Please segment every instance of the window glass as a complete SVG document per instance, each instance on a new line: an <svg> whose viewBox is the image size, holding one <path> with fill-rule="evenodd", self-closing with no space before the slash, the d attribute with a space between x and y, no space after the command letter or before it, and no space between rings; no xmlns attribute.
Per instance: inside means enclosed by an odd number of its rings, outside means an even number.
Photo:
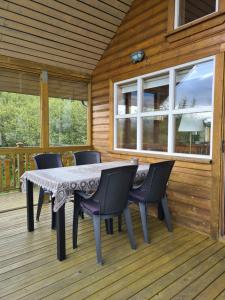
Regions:
<svg viewBox="0 0 225 300"><path fill-rule="evenodd" d="M132 100L127 105L121 106L121 114L115 115L115 120L117 128L115 144L115 148L128 149L133 149L139 151L157 151L167 153L170 155L177 154L204 156L211 156L211 131L213 115L213 92L214 70L214 59L208 58L198 62L172 67L168 70L162 70L160 75L155 76L151 75L138 77L138 87L135 82L131 80L129 84L117 86L119 93L124 94L129 93ZM134 116L126 115L134 111ZM132 93L136 94L132 99ZM124 93L120 92L123 88ZM137 99L137 94L140 95Z"/></svg>
<svg viewBox="0 0 225 300"><path fill-rule="evenodd" d="M131 149L136 149L137 145L137 141L136 143L137 137L137 119L135 118L125 118L123 119L118 119L117 122L117 146L118 148Z"/></svg>
<svg viewBox="0 0 225 300"><path fill-rule="evenodd" d="M210 145L211 125L212 121L210 112L205 112L203 113L198 113L178 115L175 118L176 129L175 146L175 152L179 153L183 153L203 155L210 155Z"/></svg>
<svg viewBox="0 0 225 300"><path fill-rule="evenodd" d="M160 151L166 152L167 150L168 129L168 117L166 116L156 116L154 117L144 117L142 121L143 127L143 143L142 148L143 150Z"/></svg>
<svg viewBox="0 0 225 300"><path fill-rule="evenodd" d="M137 84L135 83L128 83L130 84L123 85L118 87L118 103L117 112L119 115L130 114L135 114L137 111Z"/></svg>
<svg viewBox="0 0 225 300"><path fill-rule="evenodd" d="M169 98L168 100L169 94L169 78L168 74L164 74L166 75L162 75L151 78L144 81L143 105L143 111L145 112L161 110L167 110L169 107Z"/></svg>
<svg viewBox="0 0 225 300"><path fill-rule="evenodd" d="M178 21L178 26L180 26L205 16L216 11L216 0L206 0L202 1L190 0L179 0L179 7L178 14L179 12Z"/></svg>
<svg viewBox="0 0 225 300"><path fill-rule="evenodd" d="M79 145L83 145L87 143L87 110L88 88L87 83L77 81L60 80L57 78L50 78L49 81L49 138L51 147L52 146Z"/></svg>
<svg viewBox="0 0 225 300"><path fill-rule="evenodd" d="M1 68L0 71L0 140L0 147L14 147L18 144L25 146L40 146L40 98L39 94L40 90L40 80L38 75L5 69Z"/></svg>
<svg viewBox="0 0 225 300"><path fill-rule="evenodd" d="M212 105L212 93L213 71L213 61L212 60L205 62L181 69L176 71L176 75L175 108L178 109L191 108L201 106L208 106Z"/></svg>

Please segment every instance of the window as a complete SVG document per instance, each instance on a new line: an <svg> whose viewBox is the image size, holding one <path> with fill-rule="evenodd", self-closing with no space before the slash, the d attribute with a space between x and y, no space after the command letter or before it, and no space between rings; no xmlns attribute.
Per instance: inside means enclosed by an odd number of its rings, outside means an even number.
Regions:
<svg viewBox="0 0 225 300"><path fill-rule="evenodd" d="M51 146L80 145L85 145L87 142L87 112L88 90L88 85L84 82L64 80L59 80L58 78L50 77L49 80L49 141Z"/></svg>
<svg viewBox="0 0 225 300"><path fill-rule="evenodd" d="M38 75L12 70L1 68L0 71L0 141L0 147L15 147L19 143L25 146L39 146L40 144L40 80Z"/></svg>
<svg viewBox="0 0 225 300"><path fill-rule="evenodd" d="M142 76L134 80L117 83L115 83L115 102L114 143L115 149L124 149L132 151L184 155L190 156L211 157L211 151L212 129L213 99L214 58L209 58L195 62L175 67L152 74Z"/></svg>
<svg viewBox="0 0 225 300"><path fill-rule="evenodd" d="M210 14L218 10L218 0L202 0L198 1L194 0L175 0L176 7L175 12L175 28L176 28L183 25L193 21Z"/></svg>

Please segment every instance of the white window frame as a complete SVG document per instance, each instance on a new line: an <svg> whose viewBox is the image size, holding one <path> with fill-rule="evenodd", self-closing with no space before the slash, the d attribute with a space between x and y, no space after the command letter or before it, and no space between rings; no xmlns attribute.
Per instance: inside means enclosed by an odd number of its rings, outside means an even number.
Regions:
<svg viewBox="0 0 225 300"><path fill-rule="evenodd" d="M175 6L174 23L174 29L176 29L186 25L190 23L182 24L184 25L179 25L179 18L180 4L180 0L175 0ZM216 12L218 12L219 8L219 0L216 0L216 7L215 11L211 13L197 19L195 20L199 20Z"/></svg>
<svg viewBox="0 0 225 300"><path fill-rule="evenodd" d="M114 151L123 151L136 153L157 154L168 156L175 156L195 158L212 159L213 124L214 104L215 74L215 56L209 57L183 64L151 73L114 83ZM211 59L213 62L213 72L212 95L212 105L208 106L199 106L191 108L177 109L174 107L175 95L175 74L177 70L200 63L210 61ZM211 124L210 153L209 155L202 155L182 153L178 153L174 151L175 138L174 121L174 116L183 114L194 113L202 113L204 112L210 112L212 120ZM144 79L164 74L169 73L169 109L165 111L160 111L142 112L142 105L143 89ZM167 114L168 118L168 151L166 152L158 151L142 150L142 117L149 116L162 116ZM137 145L136 149L131 149L121 148L117 147L117 119L130 118L132 117L137 118ZM121 85L130 83L136 81L137 83L137 113L133 114L128 114L120 115L117 113L118 95L118 89Z"/></svg>

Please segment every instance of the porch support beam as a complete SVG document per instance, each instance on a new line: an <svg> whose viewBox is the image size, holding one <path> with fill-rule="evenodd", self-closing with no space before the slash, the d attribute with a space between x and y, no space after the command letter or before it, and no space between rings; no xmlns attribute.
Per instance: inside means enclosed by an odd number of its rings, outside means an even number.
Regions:
<svg viewBox="0 0 225 300"><path fill-rule="evenodd" d="M49 112L48 93L48 75L47 71L42 71L40 77L40 99L41 111L40 109L41 117L41 131L40 142L41 148L45 148L45 149L49 147Z"/></svg>

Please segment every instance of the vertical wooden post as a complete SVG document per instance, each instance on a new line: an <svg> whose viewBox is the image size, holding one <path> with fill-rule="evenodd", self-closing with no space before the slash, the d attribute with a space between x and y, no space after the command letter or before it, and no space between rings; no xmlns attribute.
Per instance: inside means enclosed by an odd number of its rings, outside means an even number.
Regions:
<svg viewBox="0 0 225 300"><path fill-rule="evenodd" d="M89 82L88 85L88 101L87 118L87 145L91 145L92 147L92 104L91 87L91 82Z"/></svg>
<svg viewBox="0 0 225 300"><path fill-rule="evenodd" d="M212 172L212 180L211 219L211 237L216 239L220 236L222 227L221 220L224 216L221 218L222 212L224 208L222 196L223 182L223 169L222 142L224 123L224 52L216 55L215 82L215 88L214 97L215 101L214 108L214 113L213 136L213 149Z"/></svg>
<svg viewBox="0 0 225 300"><path fill-rule="evenodd" d="M3 189L3 181L2 183L3 179L3 161L4 160L0 159L0 191L4 190Z"/></svg>
<svg viewBox="0 0 225 300"><path fill-rule="evenodd" d="M40 87L41 95L40 93L41 115L41 131L40 146L45 149L49 147L49 112L48 93L48 75L47 71L42 71L40 78Z"/></svg>
<svg viewBox="0 0 225 300"><path fill-rule="evenodd" d="M114 150L114 117L114 84L112 80L109 80L109 109L110 113L109 120L109 148L112 150Z"/></svg>

